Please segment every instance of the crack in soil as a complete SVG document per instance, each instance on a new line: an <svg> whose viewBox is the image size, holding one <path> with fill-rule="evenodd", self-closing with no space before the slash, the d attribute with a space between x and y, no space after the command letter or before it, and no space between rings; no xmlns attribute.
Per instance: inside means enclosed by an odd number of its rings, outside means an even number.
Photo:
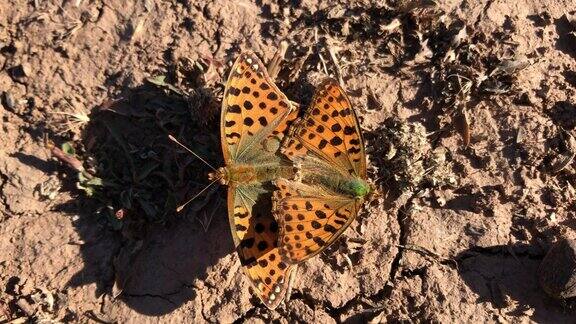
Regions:
<svg viewBox="0 0 576 324"><path fill-rule="evenodd" d="M406 231L404 223L405 218L404 215L404 209L407 205L411 203L413 196L408 199L408 200L405 204L398 209L397 216L397 221L399 228L399 237L397 245L404 246L406 245L407 239ZM390 282L394 280L398 271L400 267L400 261L402 258L404 251L402 247L398 247L398 251L394 257L391 266L387 281Z"/></svg>
<svg viewBox="0 0 576 324"><path fill-rule="evenodd" d="M389 297L394 289L394 285L392 283L396 278L396 276L400 268L400 262L404 253L404 249L400 246L406 246L407 242L407 229L405 223L406 215L405 211L412 202L417 193L418 192L413 192L403 205L398 208L396 220L399 227L399 238L397 243L398 251L394 257L391 266L390 271L388 275L387 283L383 289L369 297L372 301L376 298L381 300Z"/></svg>
<svg viewBox="0 0 576 324"><path fill-rule="evenodd" d="M321 308L325 310L326 314L332 318L337 322L341 322L340 319L341 315L345 313L349 309L354 306L358 304L357 302L360 296L355 297L351 299L341 306L336 308L331 306L325 301L319 301L307 294L298 290L297 292L293 293L291 299L300 300L305 304L311 309L314 310L317 308Z"/></svg>
<svg viewBox="0 0 576 324"><path fill-rule="evenodd" d="M465 260L475 257L479 255L485 255L494 256L499 255L517 257L521 257L528 258L534 260L539 260L543 259L546 253L543 250L540 254L533 251L528 250L519 252L514 251L514 246L506 245L497 245L495 246L486 247L478 246L474 246L470 248L459 256L453 259L459 264ZM448 262L447 260L442 262Z"/></svg>
<svg viewBox="0 0 576 324"><path fill-rule="evenodd" d="M5 212L4 211L9 211L10 209L7 200L6 196L4 195L4 191L5 187L9 180L8 176L1 172L0 173L0 205L1 203L3 207L3 214L7 217L4 219L8 219L11 215Z"/></svg>

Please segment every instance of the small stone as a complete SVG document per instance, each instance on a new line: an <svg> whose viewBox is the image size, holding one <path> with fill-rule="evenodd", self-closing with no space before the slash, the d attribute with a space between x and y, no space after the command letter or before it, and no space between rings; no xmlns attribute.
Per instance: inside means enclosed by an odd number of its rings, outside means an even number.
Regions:
<svg viewBox="0 0 576 324"><path fill-rule="evenodd" d="M14 111L17 105L17 103L13 96L10 92L4 92L4 102L6 106L9 110Z"/></svg>
<svg viewBox="0 0 576 324"><path fill-rule="evenodd" d="M29 65L27 64L20 64L9 69L11 75L13 79L20 81L21 81L26 77L31 75L31 69Z"/></svg>
<svg viewBox="0 0 576 324"><path fill-rule="evenodd" d="M514 99L514 103L515 103L522 106L532 106L534 103L534 99L531 94L527 92L523 92Z"/></svg>
<svg viewBox="0 0 576 324"><path fill-rule="evenodd" d="M576 296L576 241L566 239L556 243L550 250L541 263L539 270L539 282L546 293L555 298L564 299L570 298Z"/></svg>
<svg viewBox="0 0 576 324"><path fill-rule="evenodd" d="M203 281L199 280L195 280L192 285L192 286L198 290L201 290L205 288L205 283Z"/></svg>
<svg viewBox="0 0 576 324"><path fill-rule="evenodd" d="M20 65L24 76L28 77L32 75L32 70L31 65L27 63L24 63Z"/></svg>

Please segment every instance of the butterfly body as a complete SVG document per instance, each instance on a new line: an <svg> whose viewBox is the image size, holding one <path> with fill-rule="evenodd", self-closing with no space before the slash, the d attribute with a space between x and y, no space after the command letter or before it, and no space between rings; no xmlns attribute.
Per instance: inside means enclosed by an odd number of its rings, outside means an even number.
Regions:
<svg viewBox="0 0 576 324"><path fill-rule="evenodd" d="M280 165L276 162L271 162L267 164L255 165L247 165L249 164L239 165L233 164L228 166L219 168L217 171L209 174L209 179L219 179L222 184L232 185L232 184L236 185L260 183L270 182L271 181L278 178L290 178L294 176L295 172L293 167L289 165L285 166Z"/></svg>
<svg viewBox="0 0 576 324"><path fill-rule="evenodd" d="M308 167L306 163L301 163L300 170L299 171L302 182L313 185L318 185L324 187L329 188L340 195L355 198L364 198L370 195L374 190L373 186L365 180L361 178L348 175L344 175L334 170L325 170L323 171L316 167Z"/></svg>
<svg viewBox="0 0 576 324"><path fill-rule="evenodd" d="M341 181L339 184L339 188L341 192L351 196L355 198L364 198L370 194L373 190L371 186L363 179L356 178L354 179Z"/></svg>

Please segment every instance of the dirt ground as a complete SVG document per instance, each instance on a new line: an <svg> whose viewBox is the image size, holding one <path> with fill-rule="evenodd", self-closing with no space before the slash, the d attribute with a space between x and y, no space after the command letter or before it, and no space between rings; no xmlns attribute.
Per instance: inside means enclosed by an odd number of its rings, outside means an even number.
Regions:
<svg viewBox="0 0 576 324"><path fill-rule="evenodd" d="M305 0L283 1L104 1L96 0L44 1L0 0L0 294L0 321L49 320L69 322L257 322L273 320L329 322L575 322L573 302L549 297L538 283L539 267L550 246L562 238L576 238L576 163L576 25L574 0L472 1L332 1ZM210 189L181 214L174 213L175 206L204 188L210 169L166 139L170 132L214 165L221 165L218 118L224 81L231 63L240 51L250 49L268 62L282 39L290 43L277 83L293 101L308 104L316 75L327 72L342 78L361 121L371 162L370 177L385 195L371 202L333 248L300 266L290 299L275 311L268 311L251 293L228 232L224 187Z"/></svg>

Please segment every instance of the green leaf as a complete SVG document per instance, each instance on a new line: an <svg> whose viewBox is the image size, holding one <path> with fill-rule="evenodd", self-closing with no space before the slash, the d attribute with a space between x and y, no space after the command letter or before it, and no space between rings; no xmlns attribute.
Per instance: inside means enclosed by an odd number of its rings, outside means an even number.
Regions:
<svg viewBox="0 0 576 324"><path fill-rule="evenodd" d="M147 78L146 80L151 83L157 86L166 88L172 91L177 94L183 96L187 94L182 90L178 88L173 85L166 82L166 76L162 75L151 78Z"/></svg>
<svg viewBox="0 0 576 324"><path fill-rule="evenodd" d="M62 144L61 149L64 153L70 156L75 156L76 154L76 152L74 148L70 142L66 142Z"/></svg>
<svg viewBox="0 0 576 324"><path fill-rule="evenodd" d="M94 196L94 195L98 189L104 186L103 180L101 178L95 177L90 177L92 178L87 177L84 173L80 172L78 175L79 180L77 184L77 188L83 190L89 198L90 197Z"/></svg>
<svg viewBox="0 0 576 324"><path fill-rule="evenodd" d="M146 80L151 83L158 86L167 86L167 83L165 82L166 76L164 75L160 75L152 78L147 78Z"/></svg>

